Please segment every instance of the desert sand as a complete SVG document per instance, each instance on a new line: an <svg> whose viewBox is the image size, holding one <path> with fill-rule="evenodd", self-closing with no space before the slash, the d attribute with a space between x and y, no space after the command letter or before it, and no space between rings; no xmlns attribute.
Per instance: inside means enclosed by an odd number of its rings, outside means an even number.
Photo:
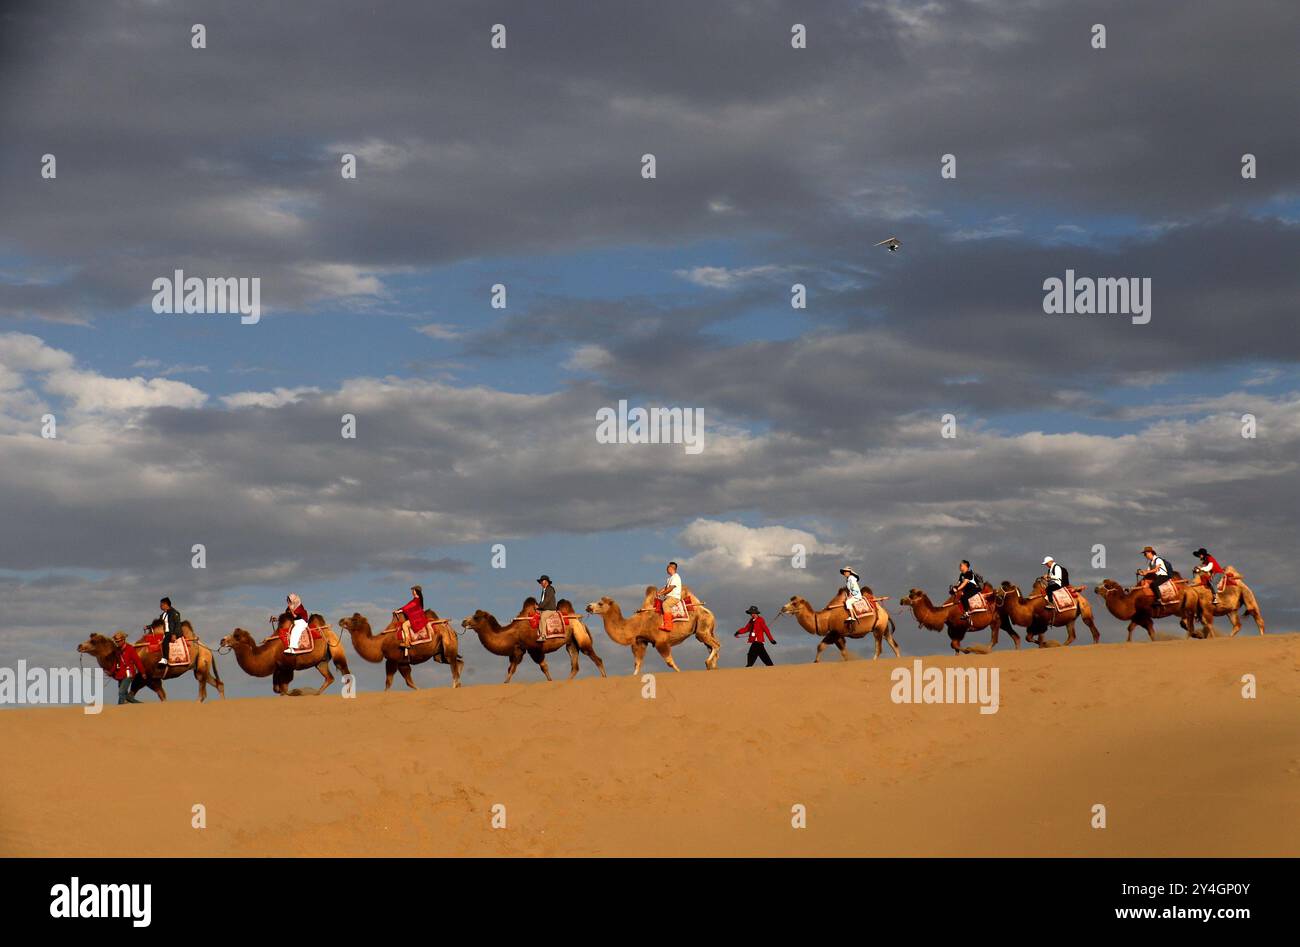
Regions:
<svg viewBox="0 0 1300 947"><path fill-rule="evenodd" d="M641 681L631 676L565 681L337 696L194 701L180 688L167 705L108 706L96 717L68 707L0 712L0 855L809 855L1300 856L1300 635L1243 636L1233 639L1092 645L955 657L926 656L924 666L974 665L1000 668L1000 711L981 715L976 705L894 704L890 672L913 661L883 659L674 674L652 664L658 697L643 699ZM777 661L808 661L813 644L778 648ZM1256 677L1259 696L1244 700L1241 678ZM1092 807L1106 806L1107 828L1092 828ZM190 827L194 805L205 806L207 828ZM795 805L806 806L806 829L790 825ZM492 828L492 809L504 805L506 828Z"/></svg>

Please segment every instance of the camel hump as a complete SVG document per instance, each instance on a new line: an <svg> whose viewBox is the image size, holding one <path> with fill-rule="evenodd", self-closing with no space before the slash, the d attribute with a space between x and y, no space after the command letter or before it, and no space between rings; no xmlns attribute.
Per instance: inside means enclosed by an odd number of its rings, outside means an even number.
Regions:
<svg viewBox="0 0 1300 947"><path fill-rule="evenodd" d="M567 599L560 599L557 604L557 609L561 614L570 615L576 614L571 601Z"/></svg>

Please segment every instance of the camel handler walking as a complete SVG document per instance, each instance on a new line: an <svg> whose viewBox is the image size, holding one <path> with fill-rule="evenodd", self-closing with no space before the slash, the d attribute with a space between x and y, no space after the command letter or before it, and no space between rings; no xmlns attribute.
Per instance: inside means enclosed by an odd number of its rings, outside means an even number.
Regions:
<svg viewBox="0 0 1300 947"><path fill-rule="evenodd" d="M412 599L398 610L393 611L394 617L400 619L399 639L404 657L408 654L410 638L412 631L421 632L427 627L428 621L425 609L421 585L413 585L410 589L413 595Z"/></svg>
<svg viewBox="0 0 1300 947"><path fill-rule="evenodd" d="M137 651L132 644L128 643L125 632L117 631L111 638L117 649L116 658L111 675L118 683L118 705L143 702L131 695L131 684L134 676L144 676L144 670Z"/></svg>
<svg viewBox="0 0 1300 947"><path fill-rule="evenodd" d="M773 662L764 645L764 641L770 641L774 646L776 642L760 612L756 606L752 605L745 611L750 617L748 624L735 632L735 636L748 635L747 640L750 644L747 659L746 667L752 667L756 660L760 660L768 667L773 666Z"/></svg>
<svg viewBox="0 0 1300 947"><path fill-rule="evenodd" d="M543 574L536 581L543 589L537 606L539 614L538 627L538 641L542 643L545 639L546 613L552 611L558 611L557 594L549 575Z"/></svg>
<svg viewBox="0 0 1300 947"><path fill-rule="evenodd" d="M673 631L674 610L683 598L682 580L678 572L678 564L674 561L670 561L666 568L668 578L666 583L659 592L658 597L662 604L662 621L661 630L669 632Z"/></svg>

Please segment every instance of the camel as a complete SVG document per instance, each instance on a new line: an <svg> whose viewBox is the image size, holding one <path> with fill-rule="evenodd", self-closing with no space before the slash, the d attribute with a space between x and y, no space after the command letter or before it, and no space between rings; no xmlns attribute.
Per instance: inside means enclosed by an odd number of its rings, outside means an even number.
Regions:
<svg viewBox="0 0 1300 947"><path fill-rule="evenodd" d="M585 654L597 667L602 677L607 676L603 662L596 652L590 632L580 620L571 620L569 616L577 617L568 599L557 602L557 608L564 616L565 636L537 641L537 631L526 616L537 611L537 599L530 597L525 600L519 616L503 627L492 614L480 609L462 621L462 627L474 631L485 648L494 654L508 656L510 660L505 683L509 683L525 655L531 657L538 665L548 681L553 680L544 656L563 647L568 651L571 662L570 681L579 673L579 652Z"/></svg>
<svg viewBox="0 0 1300 947"><path fill-rule="evenodd" d="M1180 599L1172 605L1152 606L1152 592L1144 583L1127 589L1114 580L1106 578L1093 590L1103 597L1108 609L1115 618L1127 622L1127 642L1131 642L1134 628L1139 626L1147 630L1150 640L1155 640L1154 620L1177 615L1181 627L1188 631L1188 637L1201 638L1216 637L1210 607L1211 591L1197 583L1182 585ZM1199 616L1202 628L1198 631L1195 627L1195 620ZM1174 580L1182 580L1176 571L1172 576Z"/></svg>
<svg viewBox="0 0 1300 947"><path fill-rule="evenodd" d="M385 662L385 691L391 689L395 673L400 673L408 688L416 689L411 672L412 666L429 660L450 665L454 689L460 686L460 676L463 659L458 656L458 637L450 622L439 618L433 610L426 609L425 614L433 624L433 637L429 642L413 645L403 653L398 632L400 627L395 617L379 635L373 635L368 620L358 613L339 621L340 626L349 632L355 651L363 659L372 663Z"/></svg>
<svg viewBox="0 0 1300 947"><path fill-rule="evenodd" d="M1239 612L1242 608L1254 620L1260 635L1265 635L1265 624L1254 593L1241 577L1239 571L1232 566L1226 566L1225 571L1229 576L1229 580L1219 598L1219 605L1213 608L1210 626L1213 627L1212 617L1227 615L1233 627L1230 637L1234 637L1241 631L1242 625Z"/></svg>
<svg viewBox="0 0 1300 947"><path fill-rule="evenodd" d="M343 675L350 674L344 649L340 640L321 615L313 612L309 620L309 626L321 630L321 638L313 640L313 651L297 654L286 654L281 638L277 633L259 645L248 631L238 628L221 640L221 647L232 649L240 668L253 677L272 677L274 694L285 696L299 696L310 693L320 694L335 680L328 667L330 660ZM304 689L288 689L295 673L315 666L325 680L315 692Z"/></svg>
<svg viewBox="0 0 1300 947"><path fill-rule="evenodd" d="M159 673L161 653L146 649L140 641L134 643L145 675L133 678L130 690L131 697L135 695L146 686L157 695L160 701L166 701L166 696L162 681L181 676L192 671L199 685L199 703L205 702L208 684L212 684L224 700L224 687L211 649L198 639L189 621L181 621L182 634L191 644L192 662L188 665L166 667L164 673ZM110 675L117 660L117 647L110 638L93 632L87 641L77 647L79 653L92 655L103 670Z"/></svg>
<svg viewBox="0 0 1300 947"><path fill-rule="evenodd" d="M1001 619L1000 611L992 588L986 581L982 590L988 605L987 611L978 613L968 620L951 597L941 605L935 606L922 590L913 588L899 601L902 606L911 608L919 626L935 631L946 629L954 652L961 653L972 653L972 649L960 647L962 640L967 632L991 628L990 649L996 647ZM1020 638L1013 628L1007 629L1016 650L1020 649Z"/></svg>
<svg viewBox="0 0 1300 947"><path fill-rule="evenodd" d="M995 594L1002 611L1001 626L1004 631L1013 632L1013 625L1027 628L1026 639L1042 647L1049 647L1056 643L1045 641L1043 636L1048 627L1067 627L1067 636L1064 646L1072 644L1076 637L1074 628L1076 621L1082 620L1092 633L1094 643L1100 643L1100 633L1095 624L1090 602L1080 594L1075 599L1077 608L1062 617L1058 612L1048 609L1044 591L1045 583L1040 579L1035 582L1032 595L1027 599L1023 597L1018 586L1004 580Z"/></svg>
<svg viewBox="0 0 1300 947"><path fill-rule="evenodd" d="M874 618L854 622L851 631L847 620L848 614L844 606L848 590L842 587L824 609L815 612L808 601L799 596L792 596L777 615L791 614L803 629L811 634L821 637L813 663L818 663L827 646L833 644L838 648L843 660L849 660L845 640L862 638L873 633L875 646L873 660L879 659L882 652L882 641L888 642L896 657L902 657L893 635L896 626L882 604L876 600ZM871 596L871 588L863 588L864 595Z"/></svg>
<svg viewBox="0 0 1300 947"><path fill-rule="evenodd" d="M660 614L654 610L653 603L658 589L648 585L642 605L630 618L624 618L621 609L613 599L607 596L586 605L586 612L601 616L607 635L618 644L632 648L635 662L633 674L640 675L647 643L653 645L669 667L676 671L681 671L672 656L671 649L693 635L710 650L706 662L706 669L716 669L720 651L720 644L715 634L716 619L712 612L699 603L688 611L689 621L675 621L671 632L662 631Z"/></svg>

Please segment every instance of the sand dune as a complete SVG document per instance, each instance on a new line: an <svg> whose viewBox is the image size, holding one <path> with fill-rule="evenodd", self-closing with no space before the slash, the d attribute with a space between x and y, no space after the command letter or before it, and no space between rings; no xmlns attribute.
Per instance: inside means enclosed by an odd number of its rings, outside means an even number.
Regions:
<svg viewBox="0 0 1300 947"><path fill-rule="evenodd" d="M640 680L630 677L338 697L257 699L108 708L97 717L68 708L0 712L0 855L572 855L1300 855L1300 635L1243 636L1236 639L1105 645L923 659L926 666L974 665L1000 668L1000 711L982 716L976 706L894 704L889 673L912 659L656 674L657 699L643 699ZM1243 674L1258 678L1258 698L1241 697ZM1106 805L1108 828L1091 828L1091 808ZM206 807L207 829L190 827L194 804ZM807 809L807 828L791 828L791 807ZM490 826L496 804L505 805L506 829Z"/></svg>

